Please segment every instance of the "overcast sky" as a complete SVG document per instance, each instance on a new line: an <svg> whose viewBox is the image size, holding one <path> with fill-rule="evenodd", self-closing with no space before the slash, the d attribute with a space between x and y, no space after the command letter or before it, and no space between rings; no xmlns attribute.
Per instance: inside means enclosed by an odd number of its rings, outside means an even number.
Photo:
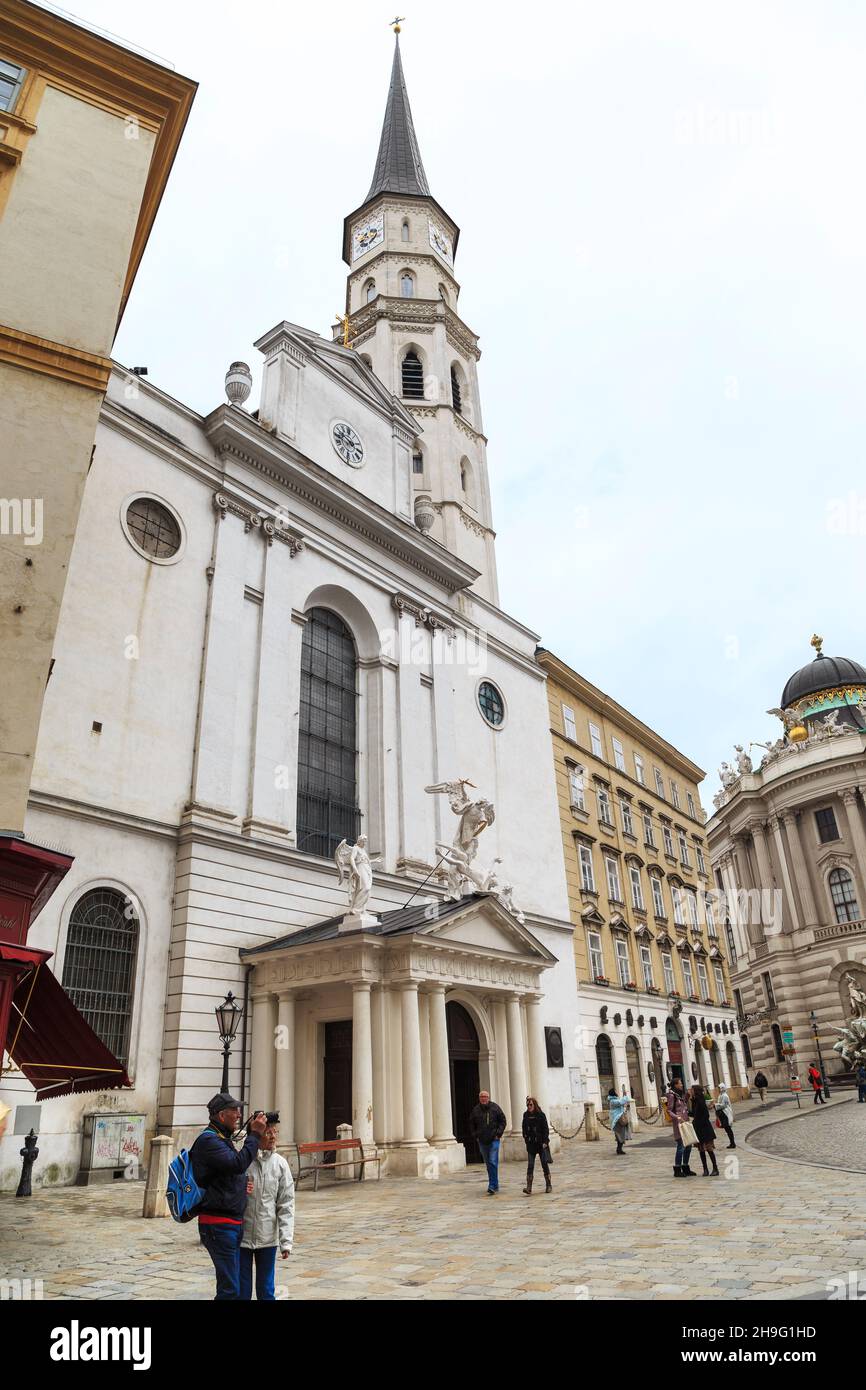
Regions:
<svg viewBox="0 0 866 1390"><path fill-rule="evenodd" d="M463 229L457 261L461 315L482 338L480 376L497 533L502 606L542 634L542 642L708 769L707 807L733 743L777 737L781 726L767 715L789 674L811 657L811 632L823 633L828 653L866 660L864 633L866 294L864 9L856 0L698 5L670 0L521 5L427 0L409 12L400 41L414 118L431 191ZM362 201L372 175L392 59L391 10L365 0L315 5L274 1L154 0L135 8L109 0L77 0L78 15L162 56L201 86L116 345L119 360L148 367L151 381L204 414L220 403L227 364L242 357L261 376L253 340L284 317L326 334L343 301L342 218Z"/></svg>

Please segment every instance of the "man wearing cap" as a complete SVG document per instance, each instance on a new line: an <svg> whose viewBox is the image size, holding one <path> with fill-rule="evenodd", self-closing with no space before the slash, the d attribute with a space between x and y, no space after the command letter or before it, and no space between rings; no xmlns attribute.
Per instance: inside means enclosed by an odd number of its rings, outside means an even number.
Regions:
<svg viewBox="0 0 866 1390"><path fill-rule="evenodd" d="M209 1124L192 1146L190 1154L194 1176L205 1197L197 1210L200 1240L209 1253L215 1268L217 1285L216 1300L240 1300L240 1246L247 1195L246 1171L258 1153L260 1138L266 1127L266 1116L259 1111L249 1123L247 1136L241 1150L235 1149L232 1138L240 1123L241 1104L227 1092L220 1092L208 1102Z"/></svg>

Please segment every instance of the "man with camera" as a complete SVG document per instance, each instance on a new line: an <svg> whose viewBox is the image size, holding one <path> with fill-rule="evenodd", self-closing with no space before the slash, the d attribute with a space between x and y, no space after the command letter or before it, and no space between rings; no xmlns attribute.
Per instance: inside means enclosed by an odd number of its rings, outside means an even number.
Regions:
<svg viewBox="0 0 866 1390"><path fill-rule="evenodd" d="M255 1263L256 1300L261 1301L275 1301L275 1264L278 1244L282 1259L286 1260L292 1251L294 1223L294 1183L288 1161L276 1151L279 1113L269 1112L266 1116L267 1126L261 1140L258 1154L247 1174L247 1200L240 1251L240 1300L252 1300L253 1268Z"/></svg>
<svg viewBox="0 0 866 1390"><path fill-rule="evenodd" d="M216 1273L216 1300L238 1300L240 1296L240 1248L247 1197L246 1172L258 1153L261 1137L268 1126L264 1112L257 1111L248 1122L246 1139L240 1151L235 1148L232 1137L240 1125L241 1104L226 1092L220 1092L208 1102L209 1124L192 1146L190 1157L195 1180L204 1192L204 1198L197 1210L200 1239L211 1257Z"/></svg>

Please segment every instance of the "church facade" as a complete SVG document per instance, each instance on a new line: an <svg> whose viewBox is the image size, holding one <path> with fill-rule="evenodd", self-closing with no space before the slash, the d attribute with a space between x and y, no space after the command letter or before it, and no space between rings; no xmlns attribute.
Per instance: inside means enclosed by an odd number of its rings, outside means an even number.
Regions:
<svg viewBox="0 0 866 1390"><path fill-rule="evenodd" d="M520 1119L530 1092L564 1125L574 1126L571 1074L578 1018L569 909L550 745L544 673L535 660L536 634L499 609L475 336L457 314L456 224L431 195L419 153L397 46L375 175L366 200L346 219L347 315L328 339L284 320L259 337L261 391L257 411L247 409L253 373L239 362L226 375L227 400L204 417L117 366L109 381L71 564L36 757L26 833L75 856L68 877L31 932L32 944L52 949L61 983L128 1070L134 1090L45 1101L37 1122L46 1181L76 1181L85 1115L128 1114L185 1144L200 1130L206 1100L219 1088L221 1055L214 1010L229 990L245 1007L229 1063L229 1087L250 1106L280 1109L282 1142L331 1138L341 1122L384 1151L387 1171L436 1174L475 1158L466 1119L483 1084L508 1115L507 1152L521 1152ZM363 912L351 912L335 857L362 842L373 874ZM3 1079L4 1100L31 1105L33 1092L14 1070ZM17 1140L0 1148L0 1181L15 1185ZM459 840L462 804L487 806L468 839Z"/></svg>

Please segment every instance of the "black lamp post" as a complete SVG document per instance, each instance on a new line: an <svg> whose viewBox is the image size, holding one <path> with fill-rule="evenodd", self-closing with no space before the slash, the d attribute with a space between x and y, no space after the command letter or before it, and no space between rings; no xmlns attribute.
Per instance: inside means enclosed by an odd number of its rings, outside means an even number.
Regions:
<svg viewBox="0 0 866 1390"><path fill-rule="evenodd" d="M243 1008L237 1004L233 994L229 990L224 1001L214 1009L217 1021L220 1039L223 1045L223 1065L221 1091L228 1092L229 1087L228 1073L230 1052L243 1012Z"/></svg>
<svg viewBox="0 0 866 1390"><path fill-rule="evenodd" d="M810 1014L811 1024L816 1047L819 1067L823 1083L823 1091L825 1099L829 1099L830 1095L830 1091L821 1051L818 1032L817 1017L813 1009Z"/></svg>

